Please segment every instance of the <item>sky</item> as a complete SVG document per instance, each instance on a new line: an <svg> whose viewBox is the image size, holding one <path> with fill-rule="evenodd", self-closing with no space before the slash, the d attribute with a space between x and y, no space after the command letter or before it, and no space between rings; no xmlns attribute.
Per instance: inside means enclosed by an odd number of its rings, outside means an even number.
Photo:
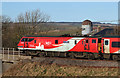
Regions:
<svg viewBox="0 0 120 78"><path fill-rule="evenodd" d="M11 17L13 21L20 13L25 13L26 11L30 11L34 10L39 9L43 12L50 16L51 17L50 21L57 22L81 22L87 19L91 20L92 21L98 21L96 22L103 21L111 21L118 20L118 2L2 2L2 15L7 15Z"/></svg>

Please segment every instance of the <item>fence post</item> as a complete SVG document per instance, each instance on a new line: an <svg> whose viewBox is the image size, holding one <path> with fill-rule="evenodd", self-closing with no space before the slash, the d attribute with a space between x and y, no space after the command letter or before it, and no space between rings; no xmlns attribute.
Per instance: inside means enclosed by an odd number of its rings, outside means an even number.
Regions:
<svg viewBox="0 0 120 78"><path fill-rule="evenodd" d="M20 48L18 52L19 58L20 56Z"/></svg>
<svg viewBox="0 0 120 78"><path fill-rule="evenodd" d="M9 59L9 47L8 49L8 61Z"/></svg>
<svg viewBox="0 0 120 78"><path fill-rule="evenodd" d="M3 49L3 61L4 59L4 47Z"/></svg>
<svg viewBox="0 0 120 78"><path fill-rule="evenodd" d="M13 49L13 62L14 60L14 47Z"/></svg>

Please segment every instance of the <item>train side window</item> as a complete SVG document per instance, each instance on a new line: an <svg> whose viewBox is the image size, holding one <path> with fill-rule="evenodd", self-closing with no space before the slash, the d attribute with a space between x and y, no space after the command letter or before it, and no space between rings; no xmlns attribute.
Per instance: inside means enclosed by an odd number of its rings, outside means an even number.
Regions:
<svg viewBox="0 0 120 78"><path fill-rule="evenodd" d="M96 40L94 39L92 39L92 43L96 43Z"/></svg>
<svg viewBox="0 0 120 78"><path fill-rule="evenodd" d="M106 45L108 45L108 41L106 39L105 44Z"/></svg>
<svg viewBox="0 0 120 78"><path fill-rule="evenodd" d="M83 40L82 43L83 45Z"/></svg>
<svg viewBox="0 0 120 78"><path fill-rule="evenodd" d="M36 40L34 40L34 43L36 43Z"/></svg>
<svg viewBox="0 0 120 78"><path fill-rule="evenodd" d="M69 43L69 41L63 41L63 43Z"/></svg>
<svg viewBox="0 0 120 78"><path fill-rule="evenodd" d="M98 41L98 43L101 43L101 38L99 38Z"/></svg>
<svg viewBox="0 0 120 78"><path fill-rule="evenodd" d="M58 44L58 40L55 40L55 44Z"/></svg>
<svg viewBox="0 0 120 78"><path fill-rule="evenodd" d="M88 40L86 40L86 43L88 43Z"/></svg>
<svg viewBox="0 0 120 78"><path fill-rule="evenodd" d="M120 42L112 42L112 47L117 47L115 48L119 47L120 49Z"/></svg>
<svg viewBox="0 0 120 78"><path fill-rule="evenodd" d="M82 28L82 30L85 30L85 28Z"/></svg>
<svg viewBox="0 0 120 78"><path fill-rule="evenodd" d="M77 40L75 40L75 44L77 44Z"/></svg>

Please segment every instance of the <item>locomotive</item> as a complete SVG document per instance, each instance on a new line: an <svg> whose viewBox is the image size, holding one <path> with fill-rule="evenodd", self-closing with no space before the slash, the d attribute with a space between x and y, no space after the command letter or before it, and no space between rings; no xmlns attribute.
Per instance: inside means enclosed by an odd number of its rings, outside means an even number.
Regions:
<svg viewBox="0 0 120 78"><path fill-rule="evenodd" d="M94 59L98 58L102 59L106 58L108 59L119 60L120 58L120 36L108 36L102 37L90 36L92 37L85 36L87 37L83 36L51 36L53 37L49 36L44 37L42 36L24 36L24 38L23 36L17 46L19 50L21 50L25 53L27 54L25 55L30 55L47 56L61 56L75 58L79 57L82 58Z"/></svg>

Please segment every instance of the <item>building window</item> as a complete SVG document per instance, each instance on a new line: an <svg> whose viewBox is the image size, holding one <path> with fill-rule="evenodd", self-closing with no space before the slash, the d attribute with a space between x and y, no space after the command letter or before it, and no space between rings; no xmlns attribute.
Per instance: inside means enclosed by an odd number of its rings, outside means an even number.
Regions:
<svg viewBox="0 0 120 78"><path fill-rule="evenodd" d="M55 44L58 44L58 40L55 40Z"/></svg>
<svg viewBox="0 0 120 78"><path fill-rule="evenodd" d="M120 49L120 42L112 42L112 47L114 47L118 48L119 47Z"/></svg>
<svg viewBox="0 0 120 78"><path fill-rule="evenodd" d="M94 39L93 38L92 43L96 43L96 40Z"/></svg>

